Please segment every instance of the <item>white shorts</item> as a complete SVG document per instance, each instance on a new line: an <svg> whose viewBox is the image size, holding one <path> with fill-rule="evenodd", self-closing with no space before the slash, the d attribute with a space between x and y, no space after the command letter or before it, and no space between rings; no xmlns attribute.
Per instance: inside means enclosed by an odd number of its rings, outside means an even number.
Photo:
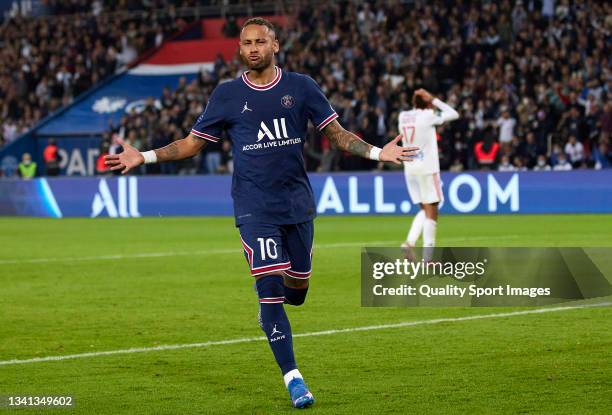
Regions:
<svg viewBox="0 0 612 415"><path fill-rule="evenodd" d="M405 174L408 191L413 204L417 204L421 203L426 204L430 204L442 202L443 198L439 173L416 175L409 174Z"/></svg>

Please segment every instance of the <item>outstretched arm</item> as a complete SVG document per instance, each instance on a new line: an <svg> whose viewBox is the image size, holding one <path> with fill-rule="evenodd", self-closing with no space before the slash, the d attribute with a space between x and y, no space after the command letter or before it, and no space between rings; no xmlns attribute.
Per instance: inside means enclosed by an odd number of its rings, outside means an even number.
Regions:
<svg viewBox="0 0 612 415"><path fill-rule="evenodd" d="M142 153L128 143L123 144L123 152L119 154L105 156L105 164L110 167L110 170L121 170L121 174L125 174L132 169L144 163L152 163L179 160L192 157L205 147L206 141L197 137L190 133L187 137L173 142L161 148Z"/></svg>
<svg viewBox="0 0 612 415"><path fill-rule="evenodd" d="M164 147L154 150L158 162L173 161L193 157L206 146L207 142L206 140L196 137L192 134L190 134L183 139L175 141Z"/></svg>
<svg viewBox="0 0 612 415"><path fill-rule="evenodd" d="M337 120L334 120L321 131L329 138L329 140L333 143L340 149L365 158L376 160L393 162L400 165L402 161L409 161L414 158L418 149L417 147L401 147L397 145L402 136L400 135L388 143L381 149L367 143L351 132L344 129Z"/></svg>
<svg viewBox="0 0 612 415"><path fill-rule="evenodd" d="M337 120L334 120L321 131L329 138L329 140L333 143L340 149L365 158L369 158L371 150L373 146L367 143L354 134L344 129Z"/></svg>

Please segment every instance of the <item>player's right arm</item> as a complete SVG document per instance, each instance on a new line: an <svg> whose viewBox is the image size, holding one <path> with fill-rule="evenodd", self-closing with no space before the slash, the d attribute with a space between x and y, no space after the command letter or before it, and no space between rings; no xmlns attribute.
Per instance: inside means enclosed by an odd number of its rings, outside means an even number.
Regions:
<svg viewBox="0 0 612 415"><path fill-rule="evenodd" d="M337 120L338 116L317 83L311 78L305 75L303 88L306 98L306 110L310 119L317 128L337 147L342 150L361 157L379 161L387 161L400 164L404 161L411 161L416 155L418 148L414 147L400 147L398 144L401 138L401 134L385 145L382 149L369 144L353 133L344 129Z"/></svg>
<svg viewBox="0 0 612 415"><path fill-rule="evenodd" d="M183 139L175 141L164 147L154 150L157 157L157 162L173 161L193 157L205 147L207 143L207 141L197 137L191 133Z"/></svg>
<svg viewBox="0 0 612 415"><path fill-rule="evenodd" d="M353 133L346 130L339 124L337 120L332 120L322 131L328 138L333 143L340 149L362 157L372 159L372 152L375 147L367 143ZM418 147L401 147L400 141L403 135L399 135L385 145L379 152L375 160L391 162L399 164L405 161L412 161L418 151Z"/></svg>
<svg viewBox="0 0 612 415"><path fill-rule="evenodd" d="M122 175L144 163L150 163L180 160L194 156L203 149L208 141L219 142L224 127L225 119L223 92L218 91L223 88L220 84L212 92L204 111L195 122L189 135L183 139L177 140L164 147L142 153L127 143L123 144L123 152L119 154L106 156L105 163L112 170L121 170Z"/></svg>
<svg viewBox="0 0 612 415"><path fill-rule="evenodd" d="M154 157L155 160L150 160L157 162L174 161L192 157L204 148L207 142L202 139L197 137L190 133L187 137L173 142L168 145L158 149L152 150L154 155L150 152L142 153L128 143L123 143L123 152L119 154L109 155L105 156L105 164L110 167L110 170L121 170L121 174L125 174L135 167L145 163L145 156Z"/></svg>

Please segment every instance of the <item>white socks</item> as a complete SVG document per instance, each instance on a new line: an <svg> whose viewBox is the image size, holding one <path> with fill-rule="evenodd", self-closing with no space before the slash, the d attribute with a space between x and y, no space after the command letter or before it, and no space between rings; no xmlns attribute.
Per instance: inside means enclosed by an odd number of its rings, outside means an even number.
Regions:
<svg viewBox="0 0 612 415"><path fill-rule="evenodd" d="M285 385L287 387L291 380L295 378L303 378L301 374L298 369L294 369L288 372L283 376Z"/></svg>
<svg viewBox="0 0 612 415"><path fill-rule="evenodd" d="M424 210L420 210L414 218L412 222L411 227L407 236L407 243L411 246L415 246L417 241L419 238L423 229L424 224L426 217Z"/></svg>
<svg viewBox="0 0 612 415"><path fill-rule="evenodd" d="M423 229L423 247L434 247L436 239L436 232L437 222L428 218L424 220Z"/></svg>
<svg viewBox="0 0 612 415"><path fill-rule="evenodd" d="M433 254L433 247L435 246L437 222L434 220L427 218L424 210L420 210L413 220L408 234L406 243L412 247L416 246L416 243L419 238L421 233L423 233L423 259L426 261L431 261Z"/></svg>
<svg viewBox="0 0 612 415"><path fill-rule="evenodd" d="M433 260L434 249L436 237L436 232L437 222L431 219L427 218L424 222L423 229L423 259L425 262L429 262Z"/></svg>

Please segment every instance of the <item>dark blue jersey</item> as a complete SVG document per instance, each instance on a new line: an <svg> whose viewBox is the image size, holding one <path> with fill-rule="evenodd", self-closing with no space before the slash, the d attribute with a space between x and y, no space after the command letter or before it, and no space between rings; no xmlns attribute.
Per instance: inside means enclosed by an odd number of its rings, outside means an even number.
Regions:
<svg viewBox="0 0 612 415"><path fill-rule="evenodd" d="M303 155L303 148L309 119L320 130L335 119L337 115L316 82L308 76L291 72L284 72L276 66L276 78L268 85L257 85L250 82L244 73L242 77L218 85L212 93L205 110L198 118L191 132L195 136L214 142L219 141L223 130L227 130L232 142L234 169L232 184L232 194L237 225L248 223L293 224L312 220L316 214L315 204L312 189L306 173Z"/></svg>

